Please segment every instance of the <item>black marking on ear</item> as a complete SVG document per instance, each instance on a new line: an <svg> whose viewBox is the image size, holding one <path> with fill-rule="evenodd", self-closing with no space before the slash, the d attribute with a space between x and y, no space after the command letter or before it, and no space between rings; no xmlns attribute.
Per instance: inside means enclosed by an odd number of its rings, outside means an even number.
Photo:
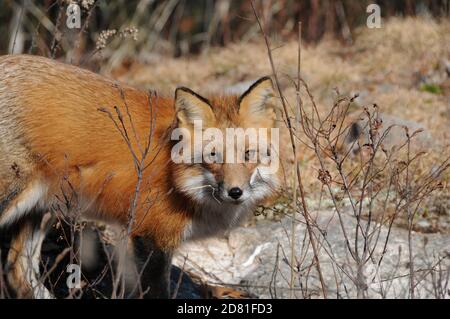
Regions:
<svg viewBox="0 0 450 319"><path fill-rule="evenodd" d="M179 90L183 91L195 96L196 97L202 101L210 106L212 110L212 106L210 101L204 97L198 94L192 90L186 87L177 87L175 91L175 102L177 99L177 94Z"/></svg>
<svg viewBox="0 0 450 319"><path fill-rule="evenodd" d="M262 82L268 80L272 81L270 76L264 76L255 82L239 97L238 101L238 105L240 105L243 99L257 86ZM273 82L272 85L273 87Z"/></svg>

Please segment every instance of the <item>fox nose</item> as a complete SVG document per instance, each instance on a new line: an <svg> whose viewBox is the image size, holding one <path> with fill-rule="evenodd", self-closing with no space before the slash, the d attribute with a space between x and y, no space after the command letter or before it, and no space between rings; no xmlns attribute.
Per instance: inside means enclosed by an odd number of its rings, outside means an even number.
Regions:
<svg viewBox="0 0 450 319"><path fill-rule="evenodd" d="M239 187L234 187L229 190L228 195L232 198L237 200L238 199L242 196L243 192Z"/></svg>

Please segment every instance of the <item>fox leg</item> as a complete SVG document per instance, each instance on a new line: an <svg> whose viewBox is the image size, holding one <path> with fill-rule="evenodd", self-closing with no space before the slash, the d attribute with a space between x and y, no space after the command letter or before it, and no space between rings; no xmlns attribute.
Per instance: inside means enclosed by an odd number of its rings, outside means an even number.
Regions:
<svg viewBox="0 0 450 319"><path fill-rule="evenodd" d="M143 298L169 299L170 295L170 272L172 256L172 251L164 251L155 248L152 240L144 237L137 236L133 238L133 248L136 261L137 269L142 290L144 293Z"/></svg>
<svg viewBox="0 0 450 319"><path fill-rule="evenodd" d="M20 230L14 234L7 259L7 277L9 285L15 290L18 298L52 299L53 297L40 280L39 268L42 244L46 234L53 221L53 217L48 213L41 218L31 217L25 218L24 222L20 225Z"/></svg>
<svg viewBox="0 0 450 319"><path fill-rule="evenodd" d="M15 188L14 191L9 192L1 188L0 189L0 227L7 227L13 224L22 218L26 218L28 214L38 207L42 206L41 203L44 199L48 188L46 184L38 179L34 179L25 185L21 185ZM9 195L4 198L1 196L3 192Z"/></svg>

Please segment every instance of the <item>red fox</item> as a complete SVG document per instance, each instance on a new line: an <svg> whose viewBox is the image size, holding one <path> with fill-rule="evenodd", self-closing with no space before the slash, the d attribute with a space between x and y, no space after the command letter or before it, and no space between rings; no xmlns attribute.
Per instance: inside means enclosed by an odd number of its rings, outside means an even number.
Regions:
<svg viewBox="0 0 450 319"><path fill-rule="evenodd" d="M247 156L252 152L247 143L244 163L231 163L215 160L221 156L221 150L212 150L209 155L214 160L188 163L174 163L171 155L175 142L171 138L174 129L182 128L192 132L194 121L202 121L204 128L276 128L276 104L271 78L264 77L257 81L241 96L213 96L205 98L184 87L177 88L174 97L161 97L120 84L86 70L41 57L22 55L0 56L0 181L0 228L17 225L21 228L14 236L8 258L8 281L19 297L52 297L38 279L40 251L46 228L41 218L49 212L61 211L70 214L63 200L69 187L76 196L79 208L86 217L128 225L130 206L135 195L138 172L132 150L137 153L148 145L149 152L142 166L142 177L131 236L136 264L141 268L143 289L148 288L147 298L167 298L169 294L169 272L172 252L183 241L220 234L238 224L255 209L256 205L275 195L281 186L280 169L268 172L259 161L249 162ZM122 120L114 122L116 115ZM151 253L151 262L146 262Z"/></svg>

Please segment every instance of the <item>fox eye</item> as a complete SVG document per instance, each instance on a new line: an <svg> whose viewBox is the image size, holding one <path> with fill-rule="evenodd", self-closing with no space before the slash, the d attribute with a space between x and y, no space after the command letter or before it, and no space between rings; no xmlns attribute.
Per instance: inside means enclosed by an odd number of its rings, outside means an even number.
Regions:
<svg viewBox="0 0 450 319"><path fill-rule="evenodd" d="M245 155L245 160L248 161L251 159L253 159L255 152L254 150L246 150Z"/></svg>
<svg viewBox="0 0 450 319"><path fill-rule="evenodd" d="M210 153L206 153L204 158L206 162L211 164L214 163L221 163L222 156L221 156L220 152L212 151L208 152Z"/></svg>

